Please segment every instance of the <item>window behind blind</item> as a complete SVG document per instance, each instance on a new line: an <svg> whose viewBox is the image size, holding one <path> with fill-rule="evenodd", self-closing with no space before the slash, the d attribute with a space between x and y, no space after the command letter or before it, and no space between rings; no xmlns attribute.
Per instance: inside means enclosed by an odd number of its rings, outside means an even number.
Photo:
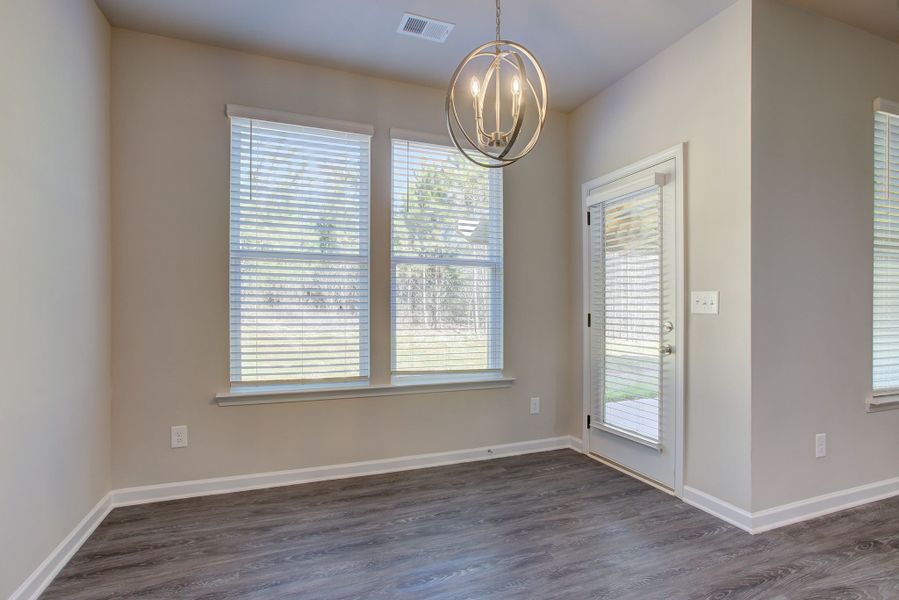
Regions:
<svg viewBox="0 0 899 600"><path fill-rule="evenodd" d="M874 133L874 238L873 293L873 386L875 393L899 393L899 116L890 112L876 110Z"/></svg>
<svg viewBox="0 0 899 600"><path fill-rule="evenodd" d="M592 279L590 309L594 321L591 331L592 352L597 358L591 375L596 399L593 411L603 424L638 435L653 442L660 442L662 378L661 364L663 287L662 198L660 187L652 186L591 207L590 266Z"/></svg>
<svg viewBox="0 0 899 600"><path fill-rule="evenodd" d="M392 143L393 169L391 260L392 371L394 375L441 374L494 371L498 374L502 370L503 308L502 170L480 167L468 161L453 147L394 138Z"/></svg>
<svg viewBox="0 0 899 600"><path fill-rule="evenodd" d="M369 135L248 118L229 113L231 117L230 274L230 366L232 383L328 382L368 378L369 363Z"/></svg>

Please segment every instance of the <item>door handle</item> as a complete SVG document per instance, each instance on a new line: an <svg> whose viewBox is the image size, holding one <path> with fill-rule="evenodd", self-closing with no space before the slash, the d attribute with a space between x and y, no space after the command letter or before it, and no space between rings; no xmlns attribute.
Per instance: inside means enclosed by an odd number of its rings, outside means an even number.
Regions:
<svg viewBox="0 0 899 600"><path fill-rule="evenodd" d="M672 354L673 352L673 348L671 344L663 344L660 348L660 354L664 356L667 356Z"/></svg>

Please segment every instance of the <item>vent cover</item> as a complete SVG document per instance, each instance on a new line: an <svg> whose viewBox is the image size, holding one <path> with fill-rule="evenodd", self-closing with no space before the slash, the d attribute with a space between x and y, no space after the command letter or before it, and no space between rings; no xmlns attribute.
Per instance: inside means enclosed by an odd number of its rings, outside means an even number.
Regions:
<svg viewBox="0 0 899 600"><path fill-rule="evenodd" d="M398 33L441 43L445 41L455 25L454 24L437 20L432 18L406 13L405 13L397 30Z"/></svg>

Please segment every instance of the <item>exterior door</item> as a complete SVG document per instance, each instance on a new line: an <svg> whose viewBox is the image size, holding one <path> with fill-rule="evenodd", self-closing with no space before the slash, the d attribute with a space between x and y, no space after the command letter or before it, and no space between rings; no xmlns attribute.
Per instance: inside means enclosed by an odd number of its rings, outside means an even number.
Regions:
<svg viewBox="0 0 899 600"><path fill-rule="evenodd" d="M678 484L680 453L679 368L679 320L680 300L678 245L678 158L673 157L585 189L585 202L588 220L586 246L588 326L587 331L588 440L589 452L674 491Z"/></svg>

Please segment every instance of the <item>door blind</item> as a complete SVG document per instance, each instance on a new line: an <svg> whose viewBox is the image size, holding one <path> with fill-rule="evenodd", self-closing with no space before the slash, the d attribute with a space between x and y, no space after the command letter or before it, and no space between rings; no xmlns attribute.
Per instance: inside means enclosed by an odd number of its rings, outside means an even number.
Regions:
<svg viewBox="0 0 899 600"><path fill-rule="evenodd" d="M873 387L876 392L899 392L899 116L890 113L877 111L875 115L874 158L874 204L873 253L874 257L873 274Z"/></svg>
<svg viewBox="0 0 899 600"><path fill-rule="evenodd" d="M367 378L369 359L369 170L370 136L366 135L231 116L230 277L230 377L233 383L321 382Z"/></svg>
<svg viewBox="0 0 899 600"><path fill-rule="evenodd" d="M406 140L393 139L393 171L391 265L392 367L393 375L497 371L502 370L503 298L502 175L500 170L480 167L466 160L455 148Z"/></svg>
<svg viewBox="0 0 899 600"><path fill-rule="evenodd" d="M655 442L659 442L661 367L660 359L662 292L661 196L659 187L653 186L641 191L601 203L591 208L591 302L594 319L591 335L592 353L600 359L594 362L592 381L598 406L593 409L602 424Z"/></svg>

